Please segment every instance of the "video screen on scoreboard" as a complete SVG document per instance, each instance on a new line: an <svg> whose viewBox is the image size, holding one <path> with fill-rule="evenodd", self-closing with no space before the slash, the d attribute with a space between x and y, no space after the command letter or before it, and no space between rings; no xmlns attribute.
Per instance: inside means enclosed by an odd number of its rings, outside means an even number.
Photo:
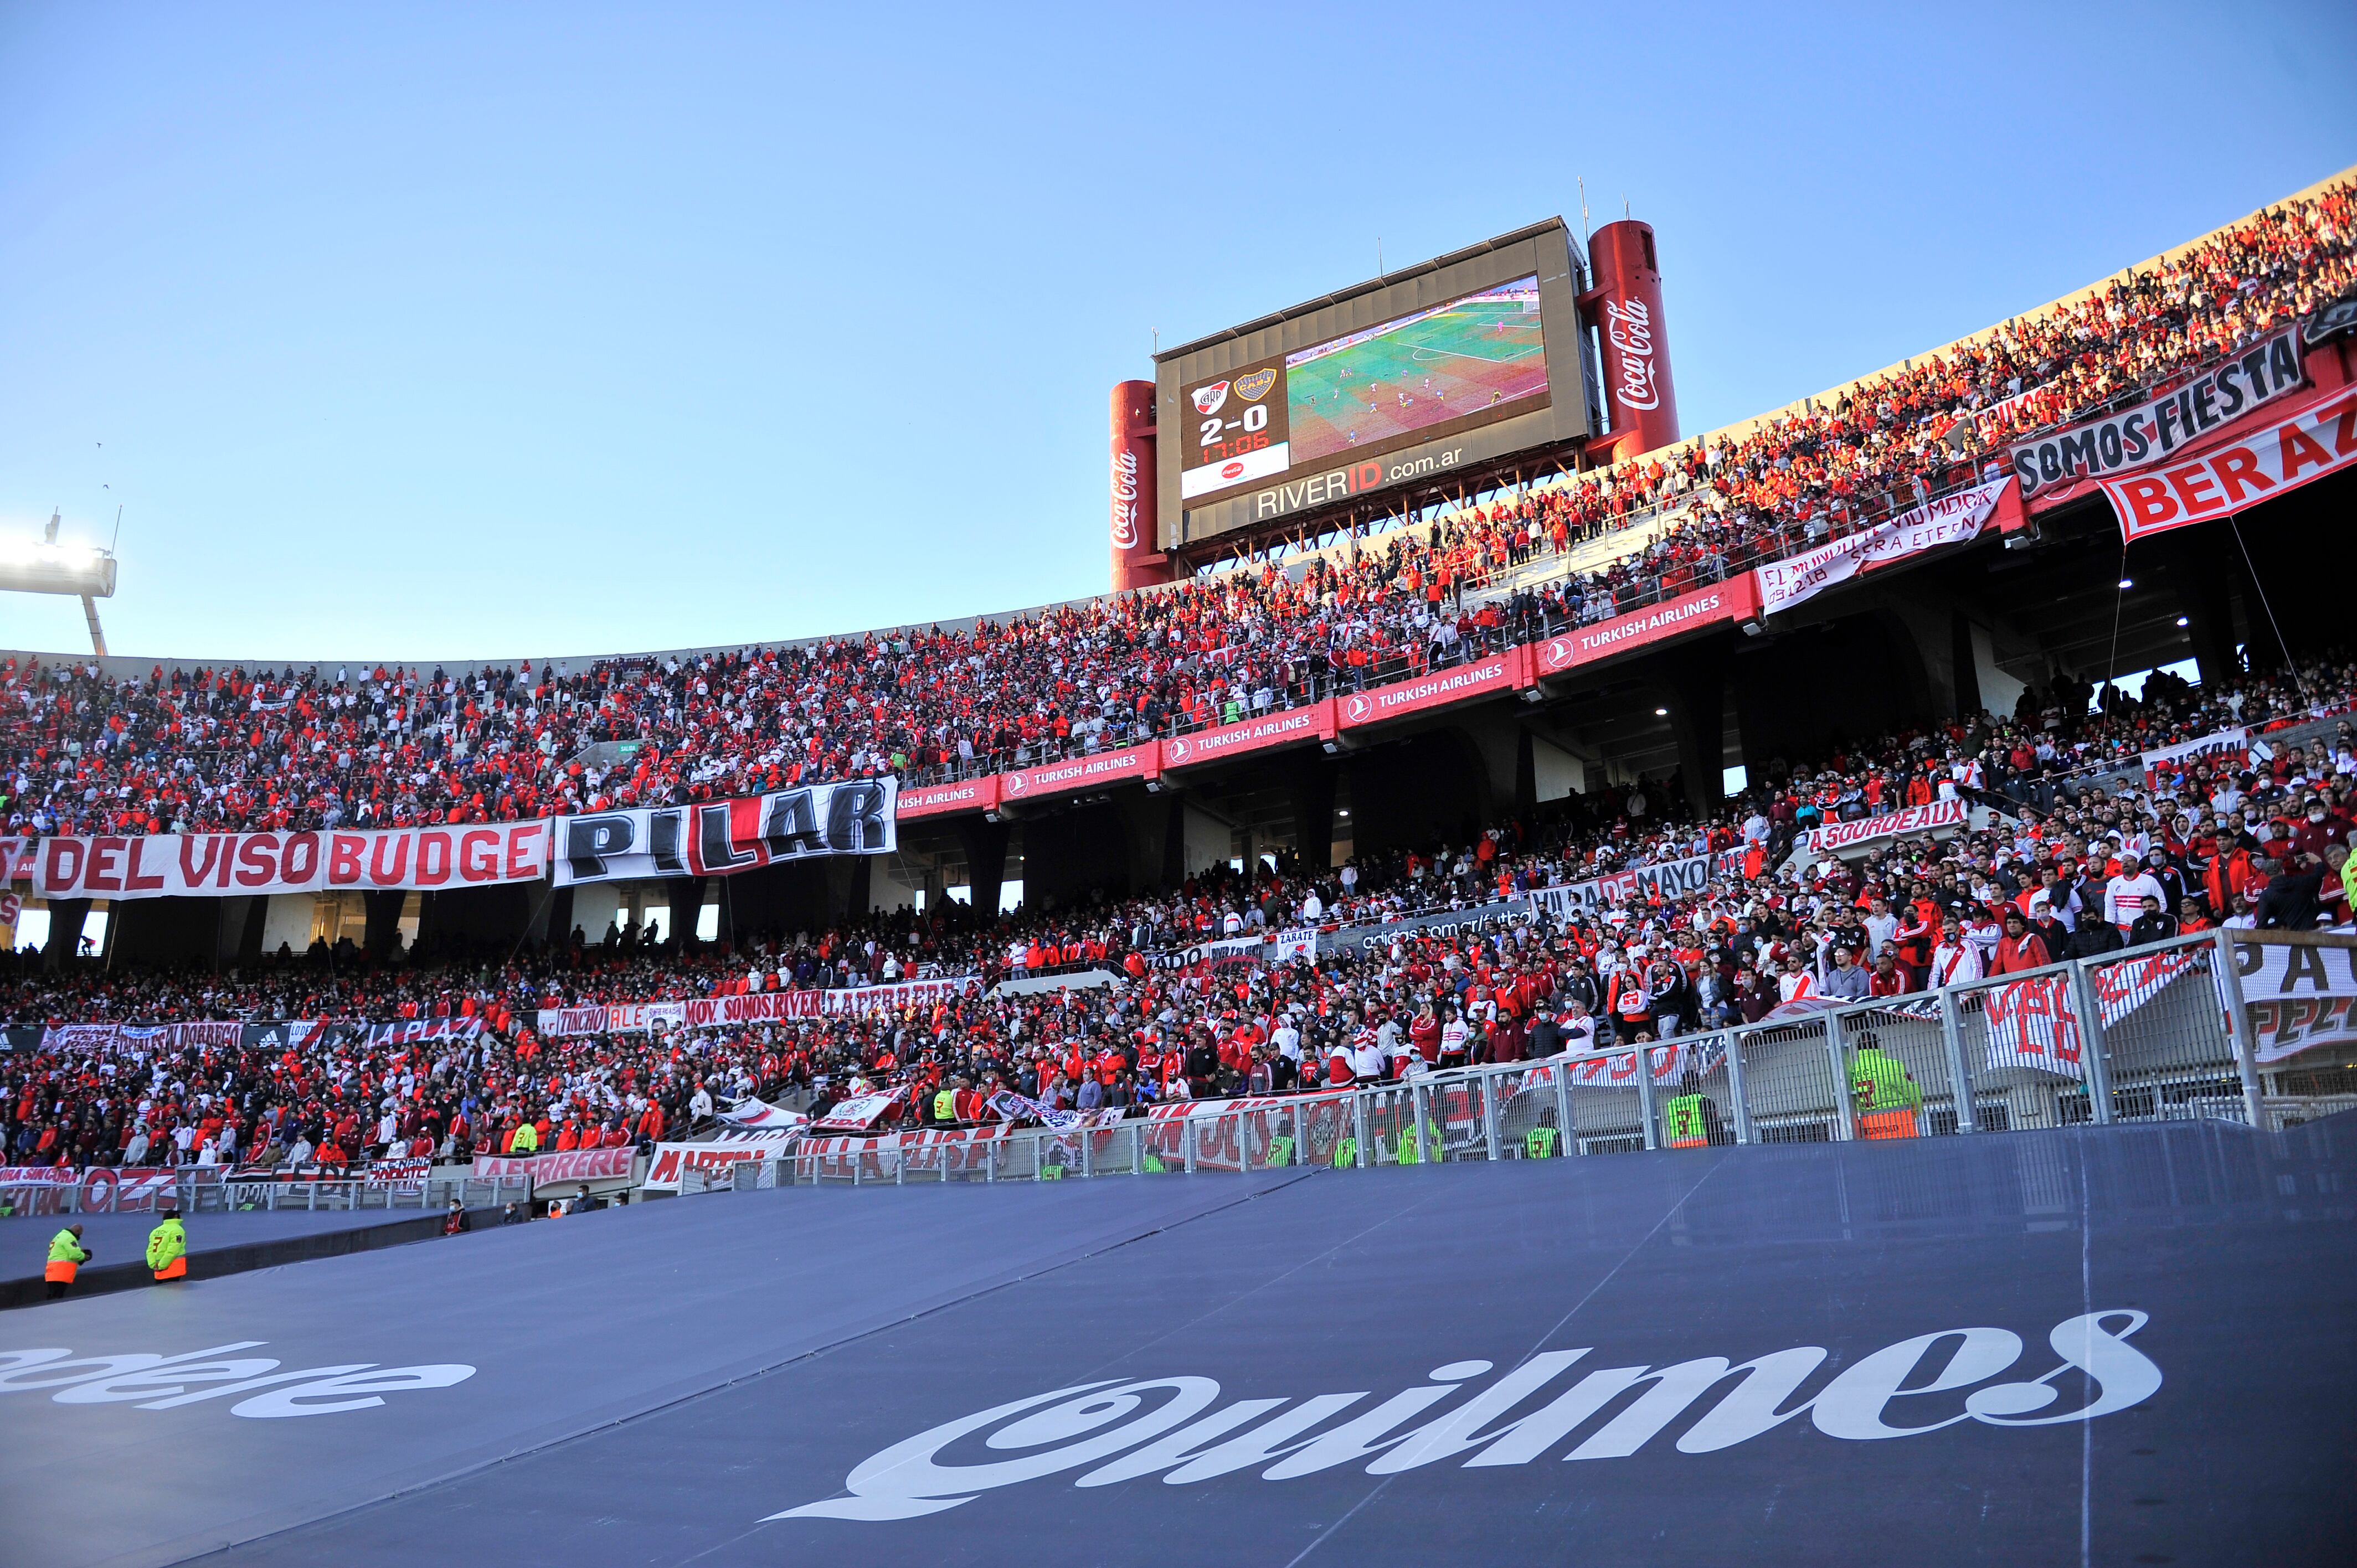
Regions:
<svg viewBox="0 0 2357 1568"><path fill-rule="evenodd" d="M1538 278L1534 273L1256 365L1227 378L1188 386L1180 497L1205 497L1344 455L1382 453L1410 443L1442 424L1461 431L1523 412L1549 392Z"/></svg>

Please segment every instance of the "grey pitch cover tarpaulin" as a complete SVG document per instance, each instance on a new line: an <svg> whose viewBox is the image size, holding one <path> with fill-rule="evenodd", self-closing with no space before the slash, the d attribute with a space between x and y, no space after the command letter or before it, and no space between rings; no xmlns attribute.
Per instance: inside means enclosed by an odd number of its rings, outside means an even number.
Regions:
<svg viewBox="0 0 2357 1568"><path fill-rule="evenodd" d="M239 1564L497 1562L1399 1564L1661 1561L1703 1563L2345 1563L2357 1538L2341 1495L2357 1424L2352 1401L2350 1159L2314 1128L2278 1140L2199 1122L1876 1144L1773 1146L1459 1166L942 1187L794 1189L689 1198L213 1283L17 1313L7 1344L280 1359L311 1380L161 1410L0 1383L15 1456L0 1474L6 1550L40 1563L177 1562L209 1541ZM384 1393L309 1377L351 1362ZM382 1404L296 1418L283 1412L375 1398Z"/></svg>

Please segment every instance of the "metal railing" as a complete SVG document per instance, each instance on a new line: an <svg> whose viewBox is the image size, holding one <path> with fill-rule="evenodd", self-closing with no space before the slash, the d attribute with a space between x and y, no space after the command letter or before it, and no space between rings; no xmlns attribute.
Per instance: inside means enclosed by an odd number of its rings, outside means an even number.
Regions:
<svg viewBox="0 0 2357 1568"><path fill-rule="evenodd" d="M1328 1166L1344 1168L1591 1155L1724 1144L1897 1140L2186 1119L2220 1119L2271 1131L2357 1105L2357 1096L2337 1081L2312 1094L2274 1092L2263 1081L2233 956L2233 931L2221 930L1964 984L1637 1046L1422 1075L1398 1082L1236 1102L1201 1101L1104 1129L879 1140L859 1150L791 1151L783 1160L734 1167L736 1189L807 1184L897 1185Z"/></svg>
<svg viewBox="0 0 2357 1568"><path fill-rule="evenodd" d="M170 1205L189 1215L252 1211L337 1211L425 1209L441 1207L456 1197L469 1208L532 1199L532 1182L528 1176L487 1178L435 1176L408 1181L371 1181L360 1176L237 1179L226 1173L200 1172L192 1167L169 1183L143 1182L135 1196L125 1196L111 1185L94 1188L81 1181L0 1184L0 1215L77 1215L88 1212L152 1212ZM95 1191L104 1194L96 1203L88 1196Z"/></svg>

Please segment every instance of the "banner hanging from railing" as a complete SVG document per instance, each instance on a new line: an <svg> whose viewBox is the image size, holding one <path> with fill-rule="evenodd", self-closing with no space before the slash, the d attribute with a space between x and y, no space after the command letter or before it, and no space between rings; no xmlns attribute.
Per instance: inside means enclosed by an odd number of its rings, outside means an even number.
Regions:
<svg viewBox="0 0 2357 1568"><path fill-rule="evenodd" d="M2251 1028L2254 1055L2259 1064L2273 1064L2320 1047L2342 1047L2357 1042L2357 947L2236 940L2234 950L2236 969Z"/></svg>
<svg viewBox="0 0 2357 1568"><path fill-rule="evenodd" d="M1740 847L1630 869L1581 882L1534 890L1526 896L1532 907L1560 921L1594 913L1627 899L1676 899L1702 895L1712 881L1742 877L1747 864L1748 849Z"/></svg>
<svg viewBox="0 0 2357 1568"><path fill-rule="evenodd" d="M2102 480L2126 542L2235 513L2357 465L2357 392L2344 387L2317 395L2304 407L2237 439L2219 439L2197 455L2158 469Z"/></svg>
<svg viewBox="0 0 2357 1568"><path fill-rule="evenodd" d="M2010 477L1932 499L1889 521L1786 559L1755 567L1760 611L1764 616L1792 607L1861 572L1976 538L2007 499L2014 483Z"/></svg>
<svg viewBox="0 0 2357 1568"><path fill-rule="evenodd" d="M555 885L560 886L612 880L732 875L774 864L840 854L868 855L890 853L897 847L896 779L888 777L788 789L757 797L669 807L626 809L556 819Z"/></svg>
<svg viewBox="0 0 2357 1568"><path fill-rule="evenodd" d="M1964 800L1942 800L1861 819L1831 822L1807 832L1805 842L1812 854L1835 853L1883 839L1960 828L1968 822L1969 806Z"/></svg>
<svg viewBox="0 0 2357 1568"><path fill-rule="evenodd" d="M709 1176L743 1161L782 1159L801 1137L798 1133L731 1132L707 1142L658 1144L642 1187L649 1191L679 1192L683 1175L690 1170Z"/></svg>
<svg viewBox="0 0 2357 1568"><path fill-rule="evenodd" d="M2045 505L2080 482L2164 462L2179 448L2300 389L2305 381L2296 328L2272 336L2184 383L2119 412L2013 446L2010 461L2025 498Z"/></svg>
<svg viewBox="0 0 2357 1568"><path fill-rule="evenodd" d="M14 875L29 875L37 891L49 899L102 897L113 900L355 890L437 890L538 881L548 875L549 822L539 820L510 823L363 832L260 832L71 836L0 842L0 859L12 863Z"/></svg>

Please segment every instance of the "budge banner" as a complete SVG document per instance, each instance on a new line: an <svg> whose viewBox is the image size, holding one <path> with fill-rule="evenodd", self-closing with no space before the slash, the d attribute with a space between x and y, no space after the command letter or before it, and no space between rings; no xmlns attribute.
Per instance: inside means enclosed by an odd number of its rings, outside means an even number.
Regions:
<svg viewBox="0 0 2357 1568"><path fill-rule="evenodd" d="M2124 411L2014 446L2010 458L2026 499L2048 502L2082 479L2097 478L2166 461L2184 446L2300 388L2305 383L2296 328L2276 334L2170 392L2149 398Z"/></svg>
<svg viewBox="0 0 2357 1568"><path fill-rule="evenodd" d="M2357 465L2357 391L2344 388L2321 396L2297 412L2237 439L2220 442L2179 463L2102 482L2127 542L2241 511L2268 499Z"/></svg>
<svg viewBox="0 0 2357 1568"><path fill-rule="evenodd" d="M619 810L556 819L555 883L559 886L626 878L723 875L792 860L842 854L879 854L897 849L897 779L888 777L798 788L755 797L672 807Z"/></svg>
<svg viewBox="0 0 2357 1568"><path fill-rule="evenodd" d="M259 832L59 837L17 843L19 867L28 865L37 891L50 898L97 897L120 899L350 890L443 889L540 880L547 875L549 822L539 822L366 832Z"/></svg>

